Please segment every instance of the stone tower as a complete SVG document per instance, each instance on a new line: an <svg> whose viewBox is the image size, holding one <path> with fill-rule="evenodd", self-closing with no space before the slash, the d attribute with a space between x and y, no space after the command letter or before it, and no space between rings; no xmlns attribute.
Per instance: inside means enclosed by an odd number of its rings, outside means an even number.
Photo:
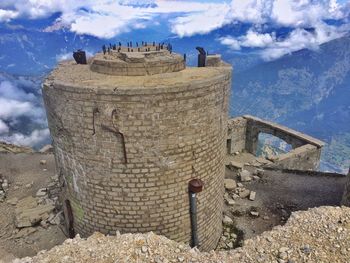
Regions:
<svg viewBox="0 0 350 263"><path fill-rule="evenodd" d="M135 48L121 47L97 54L85 64L78 64L73 61L62 62L47 78L43 86L43 95L47 113L49 126L53 142L57 168L62 185L62 198L67 226L71 232L87 236L97 231L114 235L118 229L121 232L144 232L153 231L175 240L189 243L191 239L191 222L190 218L188 184L191 179L200 179L204 184L203 191L197 196L197 222L199 246L202 250L214 249L221 234L224 187L224 163L229 92L231 85L231 67L221 61L220 56L206 56L207 67L186 67L184 58L165 47L153 44Z"/></svg>

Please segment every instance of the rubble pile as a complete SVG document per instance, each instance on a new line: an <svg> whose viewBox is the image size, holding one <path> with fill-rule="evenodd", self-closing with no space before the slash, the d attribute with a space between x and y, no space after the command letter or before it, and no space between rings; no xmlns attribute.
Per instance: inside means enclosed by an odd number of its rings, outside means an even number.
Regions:
<svg viewBox="0 0 350 263"><path fill-rule="evenodd" d="M7 191L8 191L9 185L8 181L0 172L0 202L3 202L5 200Z"/></svg>
<svg viewBox="0 0 350 263"><path fill-rule="evenodd" d="M226 178L224 182L225 190L224 198L226 205L229 209L224 213L223 220L223 232L218 245L218 250L229 250L240 246L243 239L243 231L237 228L233 219L232 215L241 215L247 212L245 211L241 211L237 202L240 199L245 199L249 202L250 201L255 201L257 196L256 192L248 189L242 183L247 183L253 180L259 180L262 175L262 171L251 173L236 164L237 172L237 178L235 178L241 182L236 183L236 180L230 178ZM254 210L249 211L251 217L259 217L259 213Z"/></svg>
<svg viewBox="0 0 350 263"><path fill-rule="evenodd" d="M63 218L62 212L57 210L58 204L58 197L59 189L58 176L56 175L51 177L51 181L47 187L38 189L34 197L32 196L28 196L21 199L14 197L6 200L6 203L14 207L14 224L16 228L13 234L15 239L29 236L31 234L37 231L36 227L40 226L46 229L51 225L59 225ZM0 195L2 192L6 193L8 186L7 180L0 176L0 184L2 191L0 189ZM44 166L43 170L45 170L46 160L40 160L40 165ZM24 186L29 189L33 187L33 183L31 183ZM17 190L20 187L16 184L14 184Z"/></svg>
<svg viewBox="0 0 350 263"><path fill-rule="evenodd" d="M245 170L241 170L238 174L238 177L240 181L238 184L234 179L225 179L224 183L226 192L224 198L226 202L229 206L231 206L235 204L235 200L240 199L238 198L244 199L248 198L250 201L254 201L256 197L256 192L248 190L243 184L243 182L245 183L249 182L253 180L259 180L261 175L261 172L254 175L252 175L249 171ZM260 176L256 175L260 174Z"/></svg>
<svg viewBox="0 0 350 263"><path fill-rule="evenodd" d="M15 259L13 263L42 263L47 262L54 263L73 262L77 263L114 262L153 262L157 263L178 262L240 262L244 263L253 262L276 262L280 263L295 262L347 262L350 257L350 208L344 207L320 207L304 211L294 212L285 226L279 226L252 239L246 240L241 248L228 251L214 251L207 253L200 252L199 250L152 233L142 234L127 234L112 236L107 236L97 233L86 239L82 239L78 236L73 239L66 240L63 244L48 251L42 251L32 258Z"/></svg>

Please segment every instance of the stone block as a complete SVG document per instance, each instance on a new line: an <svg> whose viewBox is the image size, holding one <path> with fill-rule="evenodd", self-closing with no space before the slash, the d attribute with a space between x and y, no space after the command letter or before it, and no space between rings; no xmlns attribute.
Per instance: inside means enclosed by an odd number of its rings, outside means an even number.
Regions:
<svg viewBox="0 0 350 263"><path fill-rule="evenodd" d="M225 179L224 181L225 189L229 191L234 190L237 186L236 181L232 179Z"/></svg>

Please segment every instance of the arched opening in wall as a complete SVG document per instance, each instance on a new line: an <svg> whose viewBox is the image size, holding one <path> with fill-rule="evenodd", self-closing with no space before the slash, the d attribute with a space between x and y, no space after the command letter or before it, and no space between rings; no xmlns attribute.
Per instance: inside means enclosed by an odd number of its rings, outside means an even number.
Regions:
<svg viewBox="0 0 350 263"><path fill-rule="evenodd" d="M70 200L66 199L63 204L63 212L65 221L65 225L66 229L65 228L66 233L64 234L70 238L74 238L75 236L74 224L74 220L73 213L71 205Z"/></svg>
<svg viewBox="0 0 350 263"><path fill-rule="evenodd" d="M227 139L227 144L226 142L227 150L227 154L231 154L232 142L232 140L231 139Z"/></svg>
<svg viewBox="0 0 350 263"><path fill-rule="evenodd" d="M290 152L292 150L292 146L283 140L277 137L270 134L264 133L259 133L258 140L258 144L256 154L256 156L261 157L268 158L268 159L274 156Z"/></svg>

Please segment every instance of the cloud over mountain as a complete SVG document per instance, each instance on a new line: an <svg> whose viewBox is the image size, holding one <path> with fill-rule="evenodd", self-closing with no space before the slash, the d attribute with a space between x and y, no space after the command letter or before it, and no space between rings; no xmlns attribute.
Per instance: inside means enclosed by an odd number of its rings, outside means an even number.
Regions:
<svg viewBox="0 0 350 263"><path fill-rule="evenodd" d="M100 0L96 1L90 0L69 1L65 0L2 0L0 4L0 22L8 22L17 18L38 19L57 13L61 14L52 25L43 30L53 31L64 27L78 34L86 34L102 38L111 38L134 29L154 27L164 22L172 33L180 37L186 37L198 34L205 34L229 24L242 23L251 25L248 31L239 36L228 34L219 37L218 41L235 50L243 48L261 49L261 56L268 60L277 58L290 52L304 48L312 48L316 46L342 36L349 31L350 1L324 0L245 0L220 1L214 0L210 1L154 0L141 1L133 0ZM288 28L289 32L286 36L278 36L277 28ZM338 23L332 24L326 21L342 21ZM305 30L312 27L313 32Z"/></svg>
<svg viewBox="0 0 350 263"><path fill-rule="evenodd" d="M0 74L0 138L6 142L29 146L34 146L48 140L49 136L49 132L47 128L45 112L42 106L40 96L38 96L39 82L21 77L15 78L4 74Z"/></svg>

